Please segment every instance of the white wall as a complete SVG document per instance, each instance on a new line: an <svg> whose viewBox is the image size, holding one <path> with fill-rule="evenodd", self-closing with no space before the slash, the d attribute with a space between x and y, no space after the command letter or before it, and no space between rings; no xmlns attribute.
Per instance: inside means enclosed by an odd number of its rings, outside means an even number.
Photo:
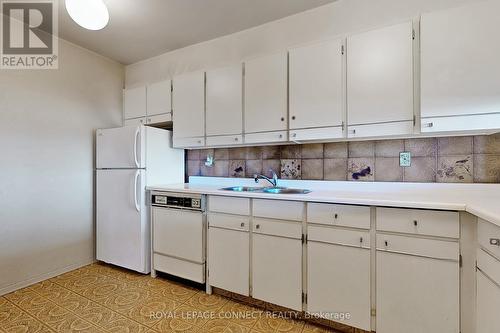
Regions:
<svg viewBox="0 0 500 333"><path fill-rule="evenodd" d="M94 128L122 126L122 91L124 80L124 69L122 65L61 40L59 44L59 70L0 70L0 294L54 275L58 273L94 261L94 197L93 193L94 171Z"/></svg>
<svg viewBox="0 0 500 333"><path fill-rule="evenodd" d="M150 82L154 82L186 72L216 67L240 61L247 58L286 49L292 46L310 42L334 37L399 22L403 20L415 17L422 13L479 1L480 0L339 0L339 1L257 27L230 35L177 50L126 67L126 86L130 87Z"/></svg>

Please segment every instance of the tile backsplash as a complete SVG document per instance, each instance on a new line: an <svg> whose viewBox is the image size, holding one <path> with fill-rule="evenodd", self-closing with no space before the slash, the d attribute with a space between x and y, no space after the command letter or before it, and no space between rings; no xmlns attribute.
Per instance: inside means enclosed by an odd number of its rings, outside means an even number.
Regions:
<svg viewBox="0 0 500 333"><path fill-rule="evenodd" d="M275 170L282 179L371 181L473 183L500 183L500 133L495 135L436 138L424 138L400 140L367 141L334 143L252 147L224 148L193 150L187 151L186 176L245 177L252 177L257 173L269 175L269 169ZM411 167L399 167L399 154L404 151L411 152ZM209 167L204 164L208 154L214 157L213 166Z"/></svg>

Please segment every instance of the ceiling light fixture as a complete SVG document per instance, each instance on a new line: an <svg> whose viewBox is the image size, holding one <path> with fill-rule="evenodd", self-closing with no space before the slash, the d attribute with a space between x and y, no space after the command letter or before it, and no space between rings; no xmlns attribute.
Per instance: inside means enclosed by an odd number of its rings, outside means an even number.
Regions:
<svg viewBox="0 0 500 333"><path fill-rule="evenodd" d="M66 9L71 18L79 25L84 28L90 30L101 30L108 24L109 20L109 13L107 7L102 0L65 0Z"/></svg>

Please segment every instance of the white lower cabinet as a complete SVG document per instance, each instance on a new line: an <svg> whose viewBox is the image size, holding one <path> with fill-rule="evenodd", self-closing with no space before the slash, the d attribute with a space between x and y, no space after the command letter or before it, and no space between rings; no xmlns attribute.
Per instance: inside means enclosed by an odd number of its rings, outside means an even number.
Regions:
<svg viewBox="0 0 500 333"><path fill-rule="evenodd" d="M370 270L370 255L369 236L368 232L340 230L316 227L309 227L309 231L307 247L307 312L331 320L368 331L371 331L371 314L370 283L371 279ZM347 245L338 245L342 243Z"/></svg>
<svg viewBox="0 0 500 333"><path fill-rule="evenodd" d="M477 253L477 290L477 310L476 333L481 333L500 332L500 318L499 314L500 304L500 261L496 258L481 249Z"/></svg>
<svg viewBox="0 0 500 333"><path fill-rule="evenodd" d="M261 234L254 234L252 245L252 295L254 298L292 309L302 311L302 240Z"/></svg>
<svg viewBox="0 0 500 333"><path fill-rule="evenodd" d="M447 241L425 240L420 245L417 238L383 235L377 235L376 278L376 333L425 333L429 332L450 333L456 333L460 332L459 280L458 243Z"/></svg>
<svg viewBox="0 0 500 333"><path fill-rule="evenodd" d="M214 227L210 227L208 237L209 273L208 280L210 285L216 287L242 295L249 296L249 235L248 231L243 231L226 229Z"/></svg>

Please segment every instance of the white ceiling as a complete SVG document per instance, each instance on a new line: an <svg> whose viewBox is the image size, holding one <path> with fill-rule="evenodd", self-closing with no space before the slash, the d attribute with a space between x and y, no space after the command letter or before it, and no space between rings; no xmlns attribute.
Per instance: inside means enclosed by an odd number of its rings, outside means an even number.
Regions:
<svg viewBox="0 0 500 333"><path fill-rule="evenodd" d="M316 7L336 1L337 0L104 0L108 7L110 15L110 21L107 27L99 31L88 31L80 27L72 21L65 9L64 0L60 0L59 19L59 37L118 61L123 64L129 64L173 50L243 30Z"/></svg>

